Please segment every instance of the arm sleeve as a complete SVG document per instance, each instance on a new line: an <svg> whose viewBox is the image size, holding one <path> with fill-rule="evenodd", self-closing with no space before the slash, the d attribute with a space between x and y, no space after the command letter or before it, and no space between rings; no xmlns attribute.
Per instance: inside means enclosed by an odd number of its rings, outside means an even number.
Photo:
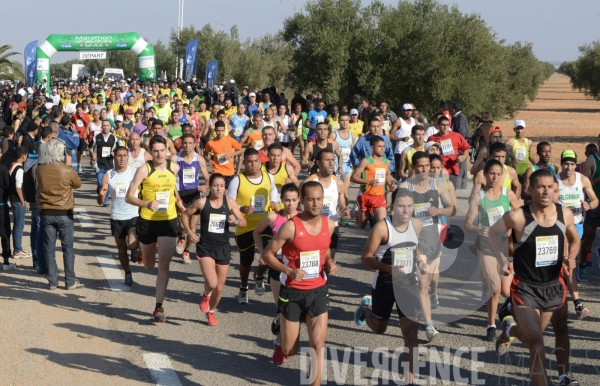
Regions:
<svg viewBox="0 0 600 386"><path fill-rule="evenodd" d="M229 197L236 201L237 197L237 193L239 186L239 176L236 176L230 181L227 193L227 197Z"/></svg>
<svg viewBox="0 0 600 386"><path fill-rule="evenodd" d="M276 185L274 179L272 175L267 173L270 180L270 185L271 187L269 197L270 195L270 201L274 201L277 202L278 194Z"/></svg>

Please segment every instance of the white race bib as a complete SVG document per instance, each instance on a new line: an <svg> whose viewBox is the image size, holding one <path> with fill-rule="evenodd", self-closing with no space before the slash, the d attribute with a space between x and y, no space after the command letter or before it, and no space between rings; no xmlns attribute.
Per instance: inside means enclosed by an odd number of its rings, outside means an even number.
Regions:
<svg viewBox="0 0 600 386"><path fill-rule="evenodd" d="M157 209L157 211L166 211L169 205L170 193L169 191L158 191L160 192L156 192L156 196L155 198L158 202L159 200L159 205Z"/></svg>
<svg viewBox="0 0 600 386"><path fill-rule="evenodd" d="M578 216L582 214L582 212L581 201L577 200L575 201L563 201L565 207L572 211L572 212L574 216Z"/></svg>
<svg viewBox="0 0 600 386"><path fill-rule="evenodd" d="M234 136L238 137L242 135L243 130L243 126L237 125L235 126L234 127Z"/></svg>
<svg viewBox="0 0 600 386"><path fill-rule="evenodd" d="M307 252L300 252L300 269L306 271L306 276L305 274L304 279L309 279L317 277L319 273L320 259L320 251L311 251Z"/></svg>
<svg viewBox="0 0 600 386"><path fill-rule="evenodd" d="M525 148L516 148L515 155L516 161L519 162L525 161L526 157L526 153L527 149Z"/></svg>
<svg viewBox="0 0 600 386"><path fill-rule="evenodd" d="M263 141L261 140L256 140L254 143L254 148L255 150L259 150L262 149L263 145Z"/></svg>
<svg viewBox="0 0 600 386"><path fill-rule="evenodd" d="M329 217L334 209L332 208L333 204L333 196L325 196L323 200L322 215Z"/></svg>
<svg viewBox="0 0 600 386"><path fill-rule="evenodd" d="M375 180L376 180L378 185L384 185L385 182L386 170L385 168L376 168L375 171Z"/></svg>
<svg viewBox="0 0 600 386"><path fill-rule="evenodd" d="M124 199L126 195L128 187L125 183L126 182L116 182L116 192L115 197L118 199Z"/></svg>
<svg viewBox="0 0 600 386"><path fill-rule="evenodd" d="M319 115L317 116L316 117L317 123L321 123L324 122L324 117L320 115Z"/></svg>
<svg viewBox="0 0 600 386"><path fill-rule="evenodd" d="M265 214L266 199L264 195L258 195L256 196L252 196L251 200L251 204L254 208L254 210L252 214Z"/></svg>
<svg viewBox="0 0 600 386"><path fill-rule="evenodd" d="M340 150L343 157L345 163L348 163L349 159L347 158L350 156L351 150L350 148L342 148L341 146Z"/></svg>
<svg viewBox="0 0 600 386"><path fill-rule="evenodd" d="M429 226L433 225L433 220L428 210L431 206L431 203L427 202L423 203L415 204L414 207L415 218L416 218L422 221L424 227L425 226Z"/></svg>
<svg viewBox="0 0 600 386"><path fill-rule="evenodd" d="M536 260L535 267L541 267L555 265L558 260L558 247L559 245L558 240L558 236L542 236L540 237L536 237Z"/></svg>
<svg viewBox="0 0 600 386"><path fill-rule="evenodd" d="M217 214L211 213L210 215L209 222L208 231L212 233L220 233L220 234L224 233L225 224L226 220L226 215L221 214Z"/></svg>
<svg viewBox="0 0 600 386"><path fill-rule="evenodd" d="M441 146L443 155L445 156L454 154L454 149L452 145L451 139L441 140Z"/></svg>
<svg viewBox="0 0 600 386"><path fill-rule="evenodd" d="M504 214L504 207L500 206L499 207L489 208L487 211L488 220L490 228L492 226L501 219Z"/></svg>
<svg viewBox="0 0 600 386"><path fill-rule="evenodd" d="M217 158L219 165L224 165L229 164L228 158L223 154L219 154L218 153Z"/></svg>
<svg viewBox="0 0 600 386"><path fill-rule="evenodd" d="M185 184L194 183L196 178L196 175L195 168L191 167L193 168L187 168L183 169L183 183Z"/></svg>
<svg viewBox="0 0 600 386"><path fill-rule="evenodd" d="M397 266L405 268L403 273L408 274L412 273L413 263L413 255L412 250L407 250L403 248L392 248L391 251L393 254L393 266Z"/></svg>
<svg viewBox="0 0 600 386"><path fill-rule="evenodd" d="M102 147L101 156L103 158L105 158L110 157L111 149L110 147Z"/></svg>

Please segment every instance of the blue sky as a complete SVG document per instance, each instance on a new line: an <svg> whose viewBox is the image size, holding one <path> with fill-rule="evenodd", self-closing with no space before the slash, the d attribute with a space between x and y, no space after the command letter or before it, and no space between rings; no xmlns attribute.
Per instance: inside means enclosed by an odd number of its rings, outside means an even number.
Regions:
<svg viewBox="0 0 600 386"><path fill-rule="evenodd" d="M38 39L40 44L50 33L110 33L134 31L153 42L159 39L168 40L170 28L177 25L177 0L146 0L142 1L104 0L100 2L65 0L21 0L17 1L2 1L3 21L3 33L0 38L0 44L11 44L16 52L22 52L27 42ZM556 61L573 60L578 58L578 46L600 39L600 0L493 0L460 0L450 1L440 0L445 3L458 5L463 13L479 13L500 38L512 43L516 41L533 42L535 55L543 61ZM303 8L305 0L221 0L217 2L209 2L205 0L185 0L184 26L200 27L209 22L215 28L228 31L231 26L237 24L241 39L251 38L278 31L286 17ZM58 53L53 58L53 63L75 58L76 54ZM397 1L383 0L387 4L393 4ZM41 3L49 6L40 7Z"/></svg>

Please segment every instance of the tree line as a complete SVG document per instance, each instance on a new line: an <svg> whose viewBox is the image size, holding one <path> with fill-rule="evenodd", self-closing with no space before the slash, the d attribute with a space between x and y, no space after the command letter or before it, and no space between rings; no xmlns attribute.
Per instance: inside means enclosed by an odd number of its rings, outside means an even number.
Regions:
<svg viewBox="0 0 600 386"><path fill-rule="evenodd" d="M168 44L159 41L154 44L158 74L166 73L170 79L175 75L176 58L184 57L187 41L198 38L198 79L204 79L205 64L214 59L219 60L218 79L235 79L237 84L260 88L274 85L281 90L299 89L305 94L315 89L319 89L329 103L349 103L354 93L378 101L385 101L398 110L403 103L412 102L427 116L437 111L440 100L460 102L468 116L474 116L484 109L499 117L511 116L535 98L539 87L554 71L554 66L540 61L534 56L531 43L508 44L499 38L478 14L463 14L456 5L448 6L436 0L401 0L395 5L386 5L377 0L365 6L360 0L309 0L303 11L286 19L281 31L256 39L240 40L236 25L228 32L215 30L209 23L198 29L186 26L179 35L172 29ZM105 67L123 68L127 77L137 71L137 58L128 51L110 51L107 60L89 60L84 63L92 75ZM78 60L52 66L53 75L70 76L71 65Z"/></svg>
<svg viewBox="0 0 600 386"><path fill-rule="evenodd" d="M559 72L570 77L573 88L583 92L597 100L600 100L600 40L579 47L580 56L577 60L569 62L563 62L558 69Z"/></svg>

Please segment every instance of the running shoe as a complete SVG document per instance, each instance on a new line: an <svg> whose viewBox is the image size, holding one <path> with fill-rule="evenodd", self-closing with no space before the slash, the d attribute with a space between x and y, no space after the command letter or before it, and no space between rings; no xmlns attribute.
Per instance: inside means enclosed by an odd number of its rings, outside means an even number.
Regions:
<svg viewBox="0 0 600 386"><path fill-rule="evenodd" d="M129 286L133 286L134 282L133 281L131 272L127 272L129 273L125 273L125 285Z"/></svg>
<svg viewBox="0 0 600 386"><path fill-rule="evenodd" d="M189 252L185 252L185 250L182 254L183 262L185 264L191 264L192 262L190 258L190 256Z"/></svg>
<svg viewBox="0 0 600 386"><path fill-rule="evenodd" d="M498 316L500 321L504 320L507 316L511 316L511 311L509 306L510 302L510 296L508 296L505 300L498 308Z"/></svg>
<svg viewBox="0 0 600 386"><path fill-rule="evenodd" d="M592 256L591 252L589 252L586 258L586 267L592 267Z"/></svg>
<svg viewBox="0 0 600 386"><path fill-rule="evenodd" d="M439 306L439 299L437 294L430 294L431 309L437 309Z"/></svg>
<svg viewBox="0 0 600 386"><path fill-rule="evenodd" d="M575 310L577 318L580 320L581 320L590 315L590 311L586 308L584 307L582 302L578 302L575 306Z"/></svg>
<svg viewBox="0 0 600 386"><path fill-rule="evenodd" d="M340 225L347 226L349 225L349 219L345 218L341 217L343 218L340 218Z"/></svg>
<svg viewBox="0 0 600 386"><path fill-rule="evenodd" d="M517 325L513 317L512 316L508 316L503 319L502 324L502 331L500 335L496 339L496 351L497 355L502 356L507 352L514 337L508 336L506 332L509 327L512 327Z"/></svg>
<svg viewBox="0 0 600 386"><path fill-rule="evenodd" d="M208 313L209 310L210 296L204 295L199 305L201 312L206 313Z"/></svg>
<svg viewBox="0 0 600 386"><path fill-rule="evenodd" d="M280 317L279 312L276 317L273 320L271 326L271 330L273 334L274 335L278 335L280 331Z"/></svg>
<svg viewBox="0 0 600 386"><path fill-rule="evenodd" d="M78 168L78 172L81 173L82 173L82 168L80 165Z"/></svg>
<svg viewBox="0 0 600 386"><path fill-rule="evenodd" d="M240 288L238 296L238 303L240 304L244 304L242 303L248 304L248 298L247 289Z"/></svg>
<svg viewBox="0 0 600 386"><path fill-rule="evenodd" d="M367 305L371 306L372 304L372 297L368 295L367 295L362 298L362 299L360 303L355 312L354 317L355 324L358 326L363 326L366 322L366 318L363 311L363 306Z"/></svg>
<svg viewBox="0 0 600 386"><path fill-rule="evenodd" d="M16 264L12 263L8 263L10 264L3 264L2 269L4 271L8 271L16 269Z"/></svg>
<svg viewBox="0 0 600 386"><path fill-rule="evenodd" d="M261 296L264 294L265 290L264 280L264 276L257 276L256 271L254 274L254 279L255 283L254 290L256 294L256 295Z"/></svg>
<svg viewBox="0 0 600 386"><path fill-rule="evenodd" d="M207 312L208 325L211 326L216 326L218 325L218 321L216 320L215 313L213 312Z"/></svg>
<svg viewBox="0 0 600 386"><path fill-rule="evenodd" d="M577 280L581 282L587 282L588 280L588 276L587 271L585 266L582 267L580 264L578 267Z"/></svg>
<svg viewBox="0 0 600 386"><path fill-rule="evenodd" d="M12 257L12 258L17 259L25 259L31 257L30 253L29 256L25 251L21 251L17 253L15 253Z"/></svg>
<svg viewBox="0 0 600 386"><path fill-rule="evenodd" d="M426 336L427 340L430 342L437 338L439 336L439 332L435 329L433 325L429 325L425 328Z"/></svg>
<svg viewBox="0 0 600 386"><path fill-rule="evenodd" d="M287 362L287 358L283 353L282 349L280 345L274 344L274 351L272 359L272 362L276 365L280 366L283 362Z"/></svg>
<svg viewBox="0 0 600 386"><path fill-rule="evenodd" d="M497 334L496 330L497 331L496 327L488 327L486 333L486 340L492 342L496 340Z"/></svg>
<svg viewBox="0 0 600 386"><path fill-rule="evenodd" d="M157 323L165 323L166 321L166 314L164 313L164 309L162 306L158 308L153 312L154 322Z"/></svg>
<svg viewBox="0 0 600 386"><path fill-rule="evenodd" d="M138 250L136 249L137 250L132 250L130 253L131 262L135 263L136 261L137 263L137 258Z"/></svg>
<svg viewBox="0 0 600 386"><path fill-rule="evenodd" d="M559 381L558 386L579 386L580 384L577 380L569 378L569 377L565 375L564 377L560 378L559 377Z"/></svg>
<svg viewBox="0 0 600 386"><path fill-rule="evenodd" d="M182 254L184 252L185 244L185 238L179 237L176 244L176 251L178 254Z"/></svg>
<svg viewBox="0 0 600 386"><path fill-rule="evenodd" d="M141 249L142 248L138 249L137 254L137 263L141 265L143 262Z"/></svg>
<svg viewBox="0 0 600 386"><path fill-rule="evenodd" d="M57 285L49 284L48 286L48 290L55 290L57 289Z"/></svg>

